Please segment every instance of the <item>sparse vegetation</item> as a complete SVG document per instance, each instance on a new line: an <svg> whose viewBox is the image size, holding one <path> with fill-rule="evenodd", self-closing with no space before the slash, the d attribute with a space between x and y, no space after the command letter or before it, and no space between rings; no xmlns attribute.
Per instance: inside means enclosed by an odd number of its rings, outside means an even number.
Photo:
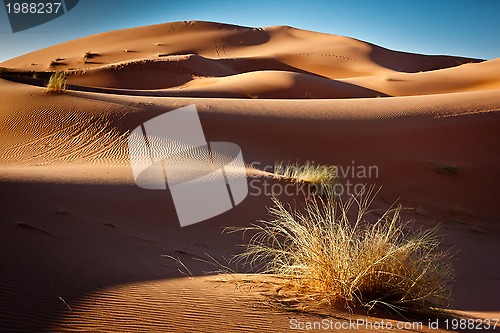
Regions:
<svg viewBox="0 0 500 333"><path fill-rule="evenodd" d="M314 187L316 193L323 193L336 184L339 179L337 167L336 166L316 164L313 162L307 161L305 164L285 162L281 161L275 163L274 172L277 178L283 178L290 181L301 183L307 183Z"/></svg>
<svg viewBox="0 0 500 333"><path fill-rule="evenodd" d="M66 72L62 71L58 71L52 74L46 87L46 92L49 93L58 93L63 92L66 90L67 86L67 81L68 75Z"/></svg>
<svg viewBox="0 0 500 333"><path fill-rule="evenodd" d="M58 66L65 65L65 63L61 62L65 59L63 58L57 57L59 58L56 58L50 62L49 66L52 67L56 67Z"/></svg>
<svg viewBox="0 0 500 333"><path fill-rule="evenodd" d="M100 54L91 52L89 51L87 51L82 58L83 58L84 62L84 63L88 63L90 59L92 59L98 56L100 56Z"/></svg>
<svg viewBox="0 0 500 333"><path fill-rule="evenodd" d="M435 169L439 174L446 175L457 176L459 175L460 167L459 167L455 165L443 164L438 164Z"/></svg>
<svg viewBox="0 0 500 333"><path fill-rule="evenodd" d="M450 283L453 277L449 254L438 249L439 241L436 236L436 230L411 230L409 222L402 222L400 215L402 209L401 205L388 209L373 222L369 221L371 205L377 192L371 188L343 203L332 195L322 198L316 196L306 201L304 210L293 210L274 197L274 206L268 209L273 219L261 221L251 227L231 229L235 231L253 232L253 236L247 245L245 251L231 259L251 266L254 271L273 274L283 280L282 294L289 292L294 296L294 302L288 297L280 303L297 311L311 311L321 307L331 307L342 304L348 308L363 307L369 311L378 306L403 315L442 315L450 303Z"/></svg>

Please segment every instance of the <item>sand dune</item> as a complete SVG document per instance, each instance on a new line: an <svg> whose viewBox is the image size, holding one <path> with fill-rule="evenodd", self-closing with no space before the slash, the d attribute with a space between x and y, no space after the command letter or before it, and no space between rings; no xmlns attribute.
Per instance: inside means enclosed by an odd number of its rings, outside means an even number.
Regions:
<svg viewBox="0 0 500 333"><path fill-rule="evenodd" d="M360 76L394 71L409 72L426 71L450 67L469 62L475 62L479 60L449 56L429 56L392 51L375 45L349 38L297 29L285 26L262 28L252 28L209 22L190 21L163 24L104 33L64 43L15 58L3 63L5 67L21 68L36 70L48 70L50 62L60 57L60 65L56 68L94 68L106 64L139 59L156 58L168 55L196 54L213 59L234 59L250 57L262 58L268 57L305 71L332 78ZM85 64L82 58L86 52L97 54Z"/></svg>
<svg viewBox="0 0 500 333"><path fill-rule="evenodd" d="M43 72L53 70L66 70L73 74L68 83L93 87L146 90L158 89L161 96L264 98L354 98L410 95L493 89L500 87L498 76L494 76L498 61L468 70L456 66L480 60L448 56L428 56L394 51L354 39L285 27L251 28L205 22L190 21L109 32L72 41L38 51L4 62L2 66L35 73L40 76ZM454 67L444 72L438 70Z"/></svg>
<svg viewBox="0 0 500 333"><path fill-rule="evenodd" d="M249 197L234 209L202 223L181 229L169 191L144 190L135 186L128 155L127 138L131 130L157 115L189 104L196 104L207 141L228 141L240 145L246 163L261 170L278 160L313 161L342 166L378 166L377 177L361 179L347 173L344 179L357 183L375 183L384 188L375 203L376 208L386 207L399 198L404 205L416 208L405 215L425 229L440 224L444 248L457 249L453 263L457 274L453 292L456 309L484 318L500 316L498 284L500 269L490 261L498 249L498 217L496 195L498 186L500 106L499 60L482 61L448 56L425 56L388 50L362 41L286 27L250 28L204 22L179 22L106 33L72 41L10 60L1 64L12 72L0 80L0 209L1 223L0 330L11 332L76 331L241 332L289 332L291 319L315 321L325 318L317 315L283 312L267 305L268 294L277 292L273 285L252 275L237 274L203 277L203 272L216 269L212 265L195 260L209 256L222 260L240 251L241 235L221 233L225 226L244 226L266 217L266 206L271 202L264 188L283 182L253 175ZM72 70L70 89L62 94L48 94L39 85L50 70ZM333 320L398 320L379 313L379 317L348 313L343 309L332 309ZM179 265L162 254L179 257L197 278L186 278L178 271ZM300 206L300 195L282 198ZM14 82L18 74L27 75L25 83ZM85 64L82 57L87 51L95 53ZM49 63L59 57L59 64L49 69ZM431 331L424 327L399 331ZM36 72L42 79L28 78Z"/></svg>
<svg viewBox="0 0 500 333"><path fill-rule="evenodd" d="M391 96L404 96L434 94L456 92L487 90L494 90L500 88L500 82L497 75L500 71L500 58L475 64L467 64L456 67L446 69L417 73L399 73L383 76L362 77L352 78L341 80L344 82L375 90Z"/></svg>

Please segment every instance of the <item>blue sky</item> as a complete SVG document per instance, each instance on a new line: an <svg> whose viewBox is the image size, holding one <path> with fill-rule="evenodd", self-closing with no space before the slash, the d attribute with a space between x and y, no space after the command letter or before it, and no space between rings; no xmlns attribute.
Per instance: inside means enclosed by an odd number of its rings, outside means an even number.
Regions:
<svg viewBox="0 0 500 333"><path fill-rule="evenodd" d="M0 8L0 61L65 41L101 32L125 28L173 21L192 20L201 20L222 22L257 27L277 25L288 25L305 29L353 37L392 49L427 54L446 54L488 59L500 57L500 0L478 0L474 1L454 0L422 0L416 1L394 0L372 0L288 1L256 0L252 1L234 0L191 0L158 0L80 0L79 4L64 16L40 26L22 32L12 33L7 17L5 7Z"/></svg>

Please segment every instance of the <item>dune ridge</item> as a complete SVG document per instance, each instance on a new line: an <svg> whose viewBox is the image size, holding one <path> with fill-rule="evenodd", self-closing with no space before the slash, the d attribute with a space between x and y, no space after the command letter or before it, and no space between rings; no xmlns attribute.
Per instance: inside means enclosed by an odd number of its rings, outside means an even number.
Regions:
<svg viewBox="0 0 500 333"><path fill-rule="evenodd" d="M457 91L470 91L500 88L499 78L494 73L498 72L499 61L491 61L468 70L460 65L480 62L482 60L449 56L430 56L394 51L355 39L303 30L285 26L254 28L208 22L186 21L108 32L75 40L34 52L6 61L0 65L38 75L48 71L65 70L72 74L69 80L70 84L93 87L136 90L156 90L157 96L188 97L287 98L302 99L331 98L353 98L432 94Z"/></svg>

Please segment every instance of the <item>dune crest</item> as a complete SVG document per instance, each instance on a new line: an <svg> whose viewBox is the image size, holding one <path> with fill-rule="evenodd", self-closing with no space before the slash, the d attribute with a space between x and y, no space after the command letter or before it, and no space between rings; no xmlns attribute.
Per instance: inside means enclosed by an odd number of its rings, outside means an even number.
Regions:
<svg viewBox="0 0 500 333"><path fill-rule="evenodd" d="M142 94L177 97L217 97L305 99L328 98L358 98L446 93L456 91L474 91L500 88L499 61L492 61L465 69L459 65L478 62L482 60L448 56L421 55L390 50L373 44L346 37L326 34L283 26L254 28L209 22L187 21L156 25L103 33L60 44L6 61L0 65L32 77L35 72L39 76L48 71L63 70L70 73L69 83L77 86L132 90L134 95Z"/></svg>

